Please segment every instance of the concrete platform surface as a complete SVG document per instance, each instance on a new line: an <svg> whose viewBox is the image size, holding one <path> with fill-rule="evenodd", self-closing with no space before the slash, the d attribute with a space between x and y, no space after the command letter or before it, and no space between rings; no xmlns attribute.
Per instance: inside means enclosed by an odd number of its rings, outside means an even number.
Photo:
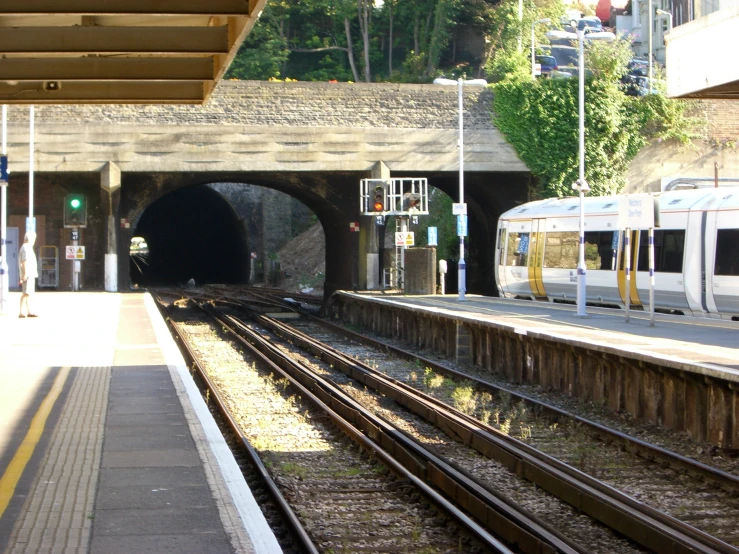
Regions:
<svg viewBox="0 0 739 554"><path fill-rule="evenodd" d="M45 292L36 294L32 308L39 318L18 318L19 293L11 293L4 314L0 314L0 553L39 553L111 554L122 553L279 553L280 548L190 376L188 370L149 294Z"/></svg>
<svg viewBox="0 0 739 554"><path fill-rule="evenodd" d="M587 318L578 317L574 305L504 299L468 294L462 302L457 295L402 296L375 294L360 294L341 291L341 293L382 302L404 305L432 313L442 313L462 319L468 318L512 327L518 333L540 333L569 341L586 343L593 347L626 352L646 358L654 357L677 364L691 365L708 374L719 372L723 378L739 381L739 322L684 316L655 314L655 326L650 326L649 313L631 310L628 323L623 310L587 307Z"/></svg>

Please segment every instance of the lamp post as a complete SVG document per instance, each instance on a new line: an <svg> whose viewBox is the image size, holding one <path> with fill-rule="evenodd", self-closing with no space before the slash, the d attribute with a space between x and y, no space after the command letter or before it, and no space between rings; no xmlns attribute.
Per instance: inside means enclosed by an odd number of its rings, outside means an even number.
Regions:
<svg viewBox="0 0 739 554"><path fill-rule="evenodd" d="M535 26L538 24L551 24L551 18L544 18L533 22L531 25L531 68L532 80L535 80Z"/></svg>
<svg viewBox="0 0 739 554"><path fill-rule="evenodd" d="M584 212L584 194L591 189L585 179L585 145L584 138L585 134L584 115L584 55L583 51L584 35L584 30L578 30L579 96L578 110L579 114L579 177L577 182L572 185L573 189L578 190L580 203L579 232L579 251L577 269L577 296L576 300L578 317L586 317L586 266L584 253L585 249Z"/></svg>
<svg viewBox="0 0 739 554"><path fill-rule="evenodd" d="M459 153L459 203L464 206L464 151L463 128L463 92L464 78L458 78L458 101ZM466 287L466 267L464 257L464 236L459 232L459 238L460 254L458 266L458 297L459 301L463 301L465 297ZM458 217L466 218L466 215L458 215Z"/></svg>
<svg viewBox="0 0 739 554"><path fill-rule="evenodd" d="M658 15L667 16L669 19L668 32L672 31L673 25L673 18L672 13L661 9L656 9L655 12ZM664 33L662 33L663 41L663 46L664 44Z"/></svg>
<svg viewBox="0 0 739 554"><path fill-rule="evenodd" d="M522 53L522 44L523 22L523 0L518 0L518 13L519 27L518 38L517 51Z"/></svg>
<svg viewBox="0 0 739 554"><path fill-rule="evenodd" d="M652 54L653 52L653 11L652 0L648 0L647 4L648 8L648 90L647 94L651 94L652 90L653 68Z"/></svg>
<svg viewBox="0 0 739 554"><path fill-rule="evenodd" d="M458 267L458 281L459 301L465 300L466 284L466 267L464 257L464 238L467 233L466 226L467 211L464 202L464 149L463 126L463 85L471 85L486 86L487 82L482 79L465 80L460 77L456 82L446 79L439 79L434 81L435 84L450 85L456 84L458 88L458 136L459 158L459 204L453 205L453 214L457 215L458 219L458 232L460 247L460 257ZM466 225L459 224L462 220Z"/></svg>

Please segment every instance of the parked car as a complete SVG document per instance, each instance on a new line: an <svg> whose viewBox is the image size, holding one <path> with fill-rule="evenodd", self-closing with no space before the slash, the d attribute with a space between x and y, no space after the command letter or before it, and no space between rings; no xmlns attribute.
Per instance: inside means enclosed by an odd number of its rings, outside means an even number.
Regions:
<svg viewBox="0 0 739 554"><path fill-rule="evenodd" d="M554 56L550 55L537 55L535 59L536 59L536 63L541 65L541 75L546 76L552 71L558 69L558 65L557 60Z"/></svg>
<svg viewBox="0 0 739 554"><path fill-rule="evenodd" d="M562 17L560 17L560 23L563 25L571 24L574 26L578 20L582 17L582 13L575 9L567 9Z"/></svg>
<svg viewBox="0 0 739 554"><path fill-rule="evenodd" d="M595 31L599 32L603 31L603 27L601 22L599 18L592 16L587 16L582 18L577 21L577 30L583 30L587 32L591 32Z"/></svg>
<svg viewBox="0 0 739 554"><path fill-rule="evenodd" d="M648 75L648 60L637 58L633 58L629 63L627 67L627 72L629 75L646 76Z"/></svg>
<svg viewBox="0 0 739 554"><path fill-rule="evenodd" d="M625 75L621 80L621 85L625 95L641 97L649 94L649 81L648 77L637 75ZM663 94L665 89L665 84L663 81L656 79L652 79L651 94Z"/></svg>

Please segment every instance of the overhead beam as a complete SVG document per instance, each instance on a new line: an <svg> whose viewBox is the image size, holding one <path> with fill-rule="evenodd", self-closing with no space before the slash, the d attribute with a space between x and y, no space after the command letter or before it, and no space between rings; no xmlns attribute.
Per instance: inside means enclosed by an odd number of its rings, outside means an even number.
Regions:
<svg viewBox="0 0 739 554"><path fill-rule="evenodd" d="M82 15L184 15L188 14L203 15L240 15L244 16L250 14L250 0L159 0L155 2L150 0L3 0L0 4L0 15L61 15L65 14Z"/></svg>
<svg viewBox="0 0 739 554"><path fill-rule="evenodd" d="M188 54L225 54L229 52L228 27L89 27L77 26L75 27L24 27L2 28L0 32L0 52L7 54L30 54L131 53Z"/></svg>
<svg viewBox="0 0 739 554"><path fill-rule="evenodd" d="M52 59L30 58L18 58L0 59L0 81L40 81L57 80L62 81L83 80L211 80L215 78L213 61L212 57L189 58L167 57L126 58L114 57L84 57L82 58L56 58Z"/></svg>
<svg viewBox="0 0 739 554"><path fill-rule="evenodd" d="M25 83L13 86L0 81L0 104L67 104L90 103L113 104L161 104L165 103L190 104L202 104L204 100L204 88L202 83L189 81L177 82L168 81L154 82L88 82L70 81L62 84L59 90L44 90L43 83Z"/></svg>

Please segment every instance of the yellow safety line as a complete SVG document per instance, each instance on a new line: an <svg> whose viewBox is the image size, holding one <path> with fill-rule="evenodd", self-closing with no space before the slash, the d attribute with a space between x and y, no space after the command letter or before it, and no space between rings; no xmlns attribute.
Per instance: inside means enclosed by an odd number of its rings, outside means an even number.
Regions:
<svg viewBox="0 0 739 554"><path fill-rule="evenodd" d="M61 393L70 372L70 367L63 367L59 372L48 394L42 402L32 421L29 429L17 451L0 480L0 518L3 515L12 497L16 487L41 438L48 417L57 399Z"/></svg>

